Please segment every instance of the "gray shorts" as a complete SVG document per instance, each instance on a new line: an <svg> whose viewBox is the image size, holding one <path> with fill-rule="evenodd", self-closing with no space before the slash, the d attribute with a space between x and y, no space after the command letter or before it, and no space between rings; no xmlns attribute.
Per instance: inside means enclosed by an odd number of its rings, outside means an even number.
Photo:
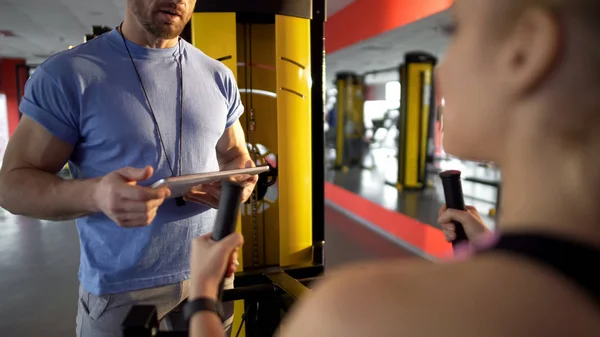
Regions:
<svg viewBox="0 0 600 337"><path fill-rule="evenodd" d="M97 296L79 288L78 311L76 320L77 330L77 337L122 337L121 324L132 306L136 304L148 304L156 306L159 320L161 320L161 330L171 330L171 322L164 317L188 297L189 289L189 280L165 286L123 293ZM233 319L233 302L224 302L223 307L225 317L229 317L224 324L228 336L230 336ZM233 289L233 277L225 281L224 289Z"/></svg>

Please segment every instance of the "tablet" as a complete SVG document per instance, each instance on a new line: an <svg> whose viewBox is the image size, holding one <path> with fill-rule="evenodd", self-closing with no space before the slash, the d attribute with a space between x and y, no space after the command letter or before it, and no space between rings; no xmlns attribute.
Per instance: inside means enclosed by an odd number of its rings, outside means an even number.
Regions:
<svg viewBox="0 0 600 337"><path fill-rule="evenodd" d="M269 171L269 166L259 166L259 167L236 169L232 170L209 172L168 178L162 179L154 183L151 187L154 188L166 187L170 189L171 193L170 199L183 196L189 192L193 188L201 184L207 184L216 182L224 178L239 175L255 175Z"/></svg>

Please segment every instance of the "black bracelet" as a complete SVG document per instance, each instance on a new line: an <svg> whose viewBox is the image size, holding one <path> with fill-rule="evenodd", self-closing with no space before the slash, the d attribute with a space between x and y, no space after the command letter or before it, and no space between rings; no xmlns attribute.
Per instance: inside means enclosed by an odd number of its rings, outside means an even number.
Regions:
<svg viewBox="0 0 600 337"><path fill-rule="evenodd" d="M183 312L186 322L189 322L192 316L197 313L203 311L208 311L212 312L216 314L221 318L221 314L219 308L220 307L216 301L208 298L197 298L186 303L183 308Z"/></svg>

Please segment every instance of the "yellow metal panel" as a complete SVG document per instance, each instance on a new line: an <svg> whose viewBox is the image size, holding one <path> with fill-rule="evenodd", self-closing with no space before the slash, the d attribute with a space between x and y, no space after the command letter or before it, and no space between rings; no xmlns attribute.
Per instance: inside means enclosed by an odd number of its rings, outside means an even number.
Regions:
<svg viewBox="0 0 600 337"><path fill-rule="evenodd" d="M417 164L419 160L419 128L421 104L421 87L420 74L421 70L419 64L407 64L408 76L408 97L404 102L407 106L406 126L405 143L406 148L405 157L405 167L404 188L413 188L418 187L418 175Z"/></svg>
<svg viewBox="0 0 600 337"><path fill-rule="evenodd" d="M422 105L421 106L421 140L420 157L420 166L419 177L425 177L427 152L429 137L429 124L431 104L431 93L433 65L431 64L422 64L421 67L423 84L422 92L423 94L421 98ZM422 185L427 182L421 181Z"/></svg>
<svg viewBox="0 0 600 337"><path fill-rule="evenodd" d="M403 194L404 204L404 209L403 214L413 218L418 218L419 212L418 213L419 207L419 197L422 193L419 191L407 191Z"/></svg>
<svg viewBox="0 0 600 337"><path fill-rule="evenodd" d="M399 132L398 143L398 152L397 157L398 161L397 168L397 179L396 186L398 190L403 190L404 186L406 166L406 159L405 155L406 151L406 117L408 110L407 97L408 87L407 64L402 64L399 69L401 88L401 99L400 114L398 120L398 128Z"/></svg>
<svg viewBox="0 0 600 337"><path fill-rule="evenodd" d="M232 71L237 79L236 22L236 13L194 13L191 20L192 44L209 56L215 59L228 58L228 59L221 61Z"/></svg>
<svg viewBox="0 0 600 337"><path fill-rule="evenodd" d="M237 80L236 20L236 13L194 13L191 20L192 40L192 44L213 59L228 58L222 61L233 73ZM232 327L233 331L237 331L242 322L242 317L245 310L244 305L244 301L236 301L234 304L234 321ZM239 265L237 271L243 271L243 252L240 250L238 254ZM236 230L242 232L240 215ZM239 335L245 337L245 329L243 326Z"/></svg>
<svg viewBox="0 0 600 337"><path fill-rule="evenodd" d="M244 266L243 260L244 262L243 255L243 250L240 249L238 252L238 262L239 264L236 270L236 272L239 272L243 271L243 264ZM242 217L240 213L238 216L236 228L236 232L242 233Z"/></svg>
<svg viewBox="0 0 600 337"><path fill-rule="evenodd" d="M280 218L280 265L285 266L311 261L312 233L312 220L311 127L311 95L310 24L308 19L277 15L276 24L277 95L278 131L279 156L278 160Z"/></svg>
<svg viewBox="0 0 600 337"><path fill-rule="evenodd" d="M242 318L245 312L245 306L244 301L240 300L241 301L235 301L234 304L234 320L232 324L231 331L231 332L233 332L228 335L231 336L245 337L246 336L245 331L245 325L240 329L240 324L242 324L243 323ZM240 330L239 336L237 334L238 329L239 330Z"/></svg>
<svg viewBox="0 0 600 337"><path fill-rule="evenodd" d="M275 24L238 24L238 85L241 91L241 98L246 110L240 119L246 135L246 139L249 144L256 145L258 149L262 149L257 157L258 164L265 164L266 160L277 166L278 145L277 140L277 104L276 93ZM279 206L278 183L270 186L264 199L256 203L257 212L252 216L252 204L244 204L242 214L243 232L246 239L244 248L245 268L270 266L279 264ZM250 110L254 111L255 131L251 131Z"/></svg>
<svg viewBox="0 0 600 337"><path fill-rule="evenodd" d="M235 13L194 13L191 20L192 40L192 44L214 59L229 56L232 57L224 62L233 72L237 79L237 56L236 41L237 37L236 30L236 17ZM238 257L240 264L237 271L243 271L243 263L242 251L239 251ZM241 216L235 229L241 233Z"/></svg>
<svg viewBox="0 0 600 337"><path fill-rule="evenodd" d="M407 104L406 129L406 133L404 136L406 141L404 187L407 188L418 188L422 187L424 182L419 181L421 174L425 169L425 164L427 149L427 139L429 116L429 95L431 83L432 65L427 63L413 63L407 65L408 71L408 84L408 96L406 100L403 100L403 104ZM421 171L419 171L419 163L421 167Z"/></svg>
<svg viewBox="0 0 600 337"><path fill-rule="evenodd" d="M354 84L353 96L354 100L354 106L356 115L355 118L356 118L355 122L357 126L357 133L356 138L363 139L365 135L364 110L364 88L363 79L359 77L358 83Z"/></svg>

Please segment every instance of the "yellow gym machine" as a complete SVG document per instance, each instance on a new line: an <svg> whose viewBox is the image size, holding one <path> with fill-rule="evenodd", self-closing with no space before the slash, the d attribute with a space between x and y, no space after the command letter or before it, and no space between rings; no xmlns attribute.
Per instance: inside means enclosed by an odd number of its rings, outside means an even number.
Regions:
<svg viewBox="0 0 600 337"><path fill-rule="evenodd" d="M235 288L224 292L223 301L235 301L235 311L232 332L241 336L272 336L288 308L324 270L324 24L326 17L326 0L274 0L266 1L221 0L217 1L198 1L189 28L192 43L210 57L222 62L235 74L245 110L240 120L244 128L250 152L257 165L271 165L271 172L261 175L252 197L242 208L238 229L244 234L245 244L240 255L240 267L235 277ZM151 308L140 307L130 313L124 325L125 337L147 336L158 326Z"/></svg>
<svg viewBox="0 0 600 337"><path fill-rule="evenodd" d="M364 113L364 80L363 76L348 72L338 73L336 79L337 93L337 103L335 129L336 148L335 169L343 169L355 166L362 166L365 153L368 152L368 145L364 139L365 134Z"/></svg>
<svg viewBox="0 0 600 337"><path fill-rule="evenodd" d="M399 189L410 190L417 190L427 187L427 165L433 162L435 145L433 139L434 133L436 105L433 76L434 68L437 63L436 57L430 54L422 52L412 52L405 55L405 63L400 66L401 102L400 115L398 121L399 138L398 155L398 172L397 181L394 185Z"/></svg>

